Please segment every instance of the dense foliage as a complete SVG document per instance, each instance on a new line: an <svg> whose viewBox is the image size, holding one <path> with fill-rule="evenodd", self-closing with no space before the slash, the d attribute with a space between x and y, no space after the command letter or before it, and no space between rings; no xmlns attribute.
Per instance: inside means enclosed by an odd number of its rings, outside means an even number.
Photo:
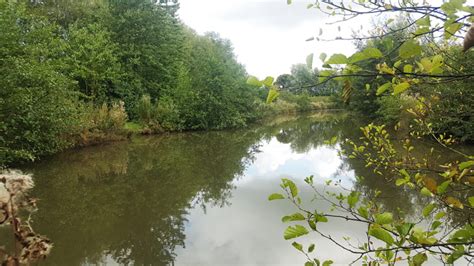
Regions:
<svg viewBox="0 0 474 266"><path fill-rule="evenodd" d="M230 43L215 34L200 36L182 24L176 15L177 6L173 2L144 0L124 1L97 0L93 1L12 1L2 0L0 5L0 69L2 73L0 99L0 166L19 161L30 160L59 151L67 147L120 138L127 119L136 120L147 131L202 129L218 129L243 126L257 118L256 106L259 100L255 89L246 84L247 75L244 68L237 62Z"/></svg>

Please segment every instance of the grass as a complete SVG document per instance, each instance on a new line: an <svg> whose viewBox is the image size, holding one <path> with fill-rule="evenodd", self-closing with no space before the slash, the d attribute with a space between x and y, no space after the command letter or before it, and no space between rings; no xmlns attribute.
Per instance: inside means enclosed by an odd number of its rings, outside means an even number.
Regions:
<svg viewBox="0 0 474 266"><path fill-rule="evenodd" d="M129 132L136 133L141 133L143 130L144 129L143 126L137 123L133 122L127 122L123 128Z"/></svg>

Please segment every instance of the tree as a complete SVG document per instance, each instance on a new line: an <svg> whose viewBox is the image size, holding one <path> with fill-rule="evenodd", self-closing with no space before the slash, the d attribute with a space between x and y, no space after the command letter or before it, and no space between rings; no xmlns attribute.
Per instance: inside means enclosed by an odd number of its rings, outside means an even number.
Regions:
<svg viewBox="0 0 474 266"><path fill-rule="evenodd" d="M117 45L111 40L110 33L101 25L97 23L93 23L83 27L81 27L77 24L70 25L68 33L68 47L66 61L66 68L64 69L73 80L77 81L80 90L86 97L90 97L91 100L97 103L107 102L114 98L118 99L122 99L126 97L127 92L120 91L122 71L118 56L119 52Z"/></svg>
<svg viewBox="0 0 474 266"><path fill-rule="evenodd" d="M61 37L57 35L58 29L55 24L50 23L44 18L27 14L25 5L2 2L0 6L0 28L3 33L0 39L0 69L3 74L0 84L1 88L0 97L0 165L17 161L32 160L41 155L54 153L70 145L68 139L64 137L73 132L78 123L78 111L77 98L72 91L74 83L58 70L64 66L62 59L65 45Z"/></svg>
<svg viewBox="0 0 474 266"><path fill-rule="evenodd" d="M433 93L420 96L419 91L425 86L451 84L471 80L474 74L454 65L448 52L469 26L469 20L474 14L474 10L463 1L451 0L437 6L411 1L394 2L390 1L350 1L350 5L344 2L332 1L318 1L307 6L346 21L364 15L403 13L408 23L401 27L378 28L369 35L356 34L352 37L338 37L337 40L366 41L369 45L350 56L335 54L329 57L321 56L326 68L319 73L320 83L333 79L339 81L343 87L343 96L347 102L354 91L375 88L375 94L406 95L416 100L416 104L407 111L413 115L408 136L399 141L393 141L388 130L384 125L370 124L362 128L363 135L360 141L349 140L343 152L348 158L358 158L388 182L392 182L401 189L411 190L430 201L417 217L405 217L402 213L386 211L378 202L379 193L370 195L349 189L342 193L326 193L317 189L311 176L304 181L314 190L316 198L330 203L336 211L303 209L296 184L288 179L283 179L281 184L284 194L271 194L269 200L287 199L295 205L299 212L283 217L283 221L290 222L304 221L305 225L298 224L287 228L284 234L284 239L294 239L312 232L332 242L343 250L359 255L355 262L362 260L365 265L394 264L404 261L411 265L420 265L426 262L429 255L449 265L462 258L471 263L473 258L474 228L472 222L474 206L473 188L474 172L474 157L453 148L454 139L445 133L436 132L429 118L436 106L442 106L443 99L432 98ZM320 229L319 225L331 219L339 219L367 226L367 240L356 244L348 240L335 239ZM447 152L457 153L459 159L447 163L427 159L433 157L432 152L426 159L418 160L412 154L417 150L416 139L430 137ZM306 249L299 243L293 241L293 246L308 258L306 265L320 265L321 261L312 258L310 254L316 249L314 243ZM406 30L410 33L391 42L390 49L385 50L374 44L389 40ZM450 213L459 213L462 218L455 223L451 222ZM330 265L333 261L325 261L322 265ZM394 22L392 17L385 24Z"/></svg>

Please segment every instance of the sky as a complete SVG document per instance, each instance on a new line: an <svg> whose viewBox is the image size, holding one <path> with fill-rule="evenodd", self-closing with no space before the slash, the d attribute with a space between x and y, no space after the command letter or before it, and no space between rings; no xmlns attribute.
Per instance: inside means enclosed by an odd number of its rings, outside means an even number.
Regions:
<svg viewBox="0 0 474 266"><path fill-rule="evenodd" d="M342 25L340 32L337 25L327 25L331 20L327 16L322 14L315 9L306 9L311 0L294 0L292 5L287 5L286 0L180 0L180 7L179 16L182 21L200 34L211 31L219 33L221 37L231 40L239 62L245 65L248 73L262 79L268 76L277 76L284 73L289 73L292 65L298 63L305 63L308 55L314 52L314 66L322 65L319 56L323 51L329 55L335 53L342 53L349 55L356 51L351 42L343 41L328 42L306 41L308 38L319 35L320 28L324 29L322 37L329 38L341 35L350 35L353 28L360 28L361 21L351 21L351 24ZM364 24L371 24L364 20Z"/></svg>

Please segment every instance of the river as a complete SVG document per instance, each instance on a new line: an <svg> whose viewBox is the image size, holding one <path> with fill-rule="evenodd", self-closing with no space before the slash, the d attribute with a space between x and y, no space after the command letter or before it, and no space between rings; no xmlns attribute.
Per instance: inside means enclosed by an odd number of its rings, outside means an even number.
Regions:
<svg viewBox="0 0 474 266"><path fill-rule="evenodd" d="M33 173L36 185L32 194L39 199L39 209L33 216L33 229L49 237L54 243L52 254L42 265L112 265L116 264L163 265L304 265L305 257L291 246L291 241L283 240L283 232L287 225L281 222L282 216L295 212L295 208L285 201L268 202L268 195L279 190L280 179L284 177L293 179L301 187L304 202L310 202L312 194L302 183L305 177L313 174L320 187L327 179L340 180L344 186L368 193L382 190L381 204L388 210L400 208L408 215L419 212L426 203L411 192L395 188L380 177L374 176L364 168L362 162L345 158L338 153L342 143L324 144L335 135L341 139L358 137L359 125L343 113L320 113L302 117L285 117L264 125L241 130L181 133L144 137L136 137L129 141L68 151L23 168L24 172ZM319 258L329 259L346 266L355 257L345 253L330 243L317 239L316 253ZM337 238L348 236L355 239L364 237L364 229L344 222L331 222L325 225L326 232ZM308 235L302 242L316 239L316 235ZM317 202L313 208L326 208L323 203ZM356 181L356 176L365 176L364 181ZM2 236L7 234L3 229Z"/></svg>

